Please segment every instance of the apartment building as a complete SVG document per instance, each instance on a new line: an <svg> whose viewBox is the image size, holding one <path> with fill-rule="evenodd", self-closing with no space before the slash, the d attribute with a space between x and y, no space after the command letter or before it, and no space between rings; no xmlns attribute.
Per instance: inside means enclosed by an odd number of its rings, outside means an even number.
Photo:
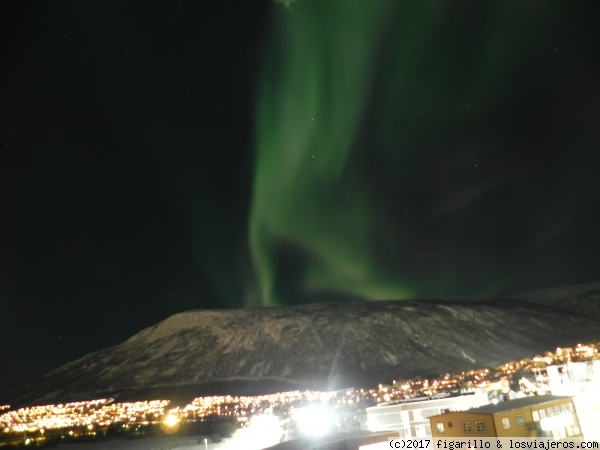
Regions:
<svg viewBox="0 0 600 450"><path fill-rule="evenodd" d="M483 406L465 411L453 411L429 417L433 437L551 437L555 439L560 439L570 437L583 437L575 408L571 397L562 397L550 395L525 397Z"/></svg>

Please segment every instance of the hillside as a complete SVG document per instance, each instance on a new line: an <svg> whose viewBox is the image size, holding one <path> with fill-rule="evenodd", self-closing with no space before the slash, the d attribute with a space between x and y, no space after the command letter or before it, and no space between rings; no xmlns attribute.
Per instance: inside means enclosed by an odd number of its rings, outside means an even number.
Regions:
<svg viewBox="0 0 600 450"><path fill-rule="evenodd" d="M333 389L350 386L362 386L420 375L431 375L476 367L491 366L583 341L597 341L600 337L600 321L542 305L514 300L464 300L395 301L311 304L291 307L225 310L195 310L174 315L150 328L145 329L119 345L89 354L50 373L8 400L12 403L47 403L112 396L121 398L153 395L168 392L185 392L191 396L226 392L233 393L299 388Z"/></svg>
<svg viewBox="0 0 600 450"><path fill-rule="evenodd" d="M546 305L600 319L600 281L594 283L580 284L539 290L513 295L512 298L534 303Z"/></svg>

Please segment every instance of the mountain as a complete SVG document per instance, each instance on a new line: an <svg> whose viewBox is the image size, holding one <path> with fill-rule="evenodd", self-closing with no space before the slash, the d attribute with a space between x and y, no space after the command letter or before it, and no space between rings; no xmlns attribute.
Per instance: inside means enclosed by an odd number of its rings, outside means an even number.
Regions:
<svg viewBox="0 0 600 450"><path fill-rule="evenodd" d="M426 376L472 368L495 366L504 362L534 355L561 346L600 340L600 320L546 306L512 299L480 300L449 300L395 301L310 304L290 307L223 310L197 310L180 313L138 333L120 345L89 354L48 374L9 399L10 404L42 404L112 396L120 399L182 395L194 396L220 393L247 394L297 388L333 389L352 386L364 386L422 375Z"/></svg>
<svg viewBox="0 0 600 450"><path fill-rule="evenodd" d="M528 292L514 295L511 298L542 304L600 319L600 282L591 283L565 286Z"/></svg>

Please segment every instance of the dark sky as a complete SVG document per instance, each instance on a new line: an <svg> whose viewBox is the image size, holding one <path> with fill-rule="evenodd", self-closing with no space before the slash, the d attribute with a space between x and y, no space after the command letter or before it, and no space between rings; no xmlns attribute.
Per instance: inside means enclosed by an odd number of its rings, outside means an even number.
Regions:
<svg viewBox="0 0 600 450"><path fill-rule="evenodd" d="M20 386L52 368L94 350L119 343L136 332L176 312L198 308L284 305L333 298L419 298L467 295L498 296L526 290L600 280L600 64L599 5L594 1L497 0L489 1L297 0L293 2L208 0L154 1L44 1L3 2L1 7L0 162L0 392Z"/></svg>

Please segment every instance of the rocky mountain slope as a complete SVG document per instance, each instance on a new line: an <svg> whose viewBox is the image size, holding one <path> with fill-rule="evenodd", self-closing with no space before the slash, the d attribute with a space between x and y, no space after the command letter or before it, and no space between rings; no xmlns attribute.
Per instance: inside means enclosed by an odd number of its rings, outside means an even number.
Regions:
<svg viewBox="0 0 600 450"><path fill-rule="evenodd" d="M226 310L196 310L177 314L135 335L120 345L89 354L50 373L9 400L12 404L57 402L110 396L155 395L166 392L185 391L192 395L204 395L218 391L236 393L310 387L324 389L367 385L420 375L432 375L469 368L490 366L579 342L600 340L600 320L541 305L514 300L466 300L397 301L311 304L291 307Z"/></svg>
<svg viewBox="0 0 600 450"><path fill-rule="evenodd" d="M556 288L538 290L514 295L513 298L554 307L600 319L600 282L558 287Z"/></svg>

